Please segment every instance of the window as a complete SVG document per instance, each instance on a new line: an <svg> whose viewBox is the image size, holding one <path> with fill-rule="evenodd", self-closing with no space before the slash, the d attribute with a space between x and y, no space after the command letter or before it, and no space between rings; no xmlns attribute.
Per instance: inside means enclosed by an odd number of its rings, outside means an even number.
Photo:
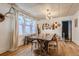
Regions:
<svg viewBox="0 0 79 59"><path fill-rule="evenodd" d="M26 18L25 21L25 32L26 34L30 34L31 32L31 20L28 18Z"/></svg>
<svg viewBox="0 0 79 59"><path fill-rule="evenodd" d="M35 21L28 18L26 18L25 25L25 30L26 34L29 34L37 32L36 31L36 25L35 27L36 23Z"/></svg>
<svg viewBox="0 0 79 59"><path fill-rule="evenodd" d="M35 33L36 31L36 22L34 21L32 21L32 33Z"/></svg>
<svg viewBox="0 0 79 59"><path fill-rule="evenodd" d="M19 35L22 35L23 33L23 28L24 20L22 16L18 16L18 20L19 26L18 24L19 30Z"/></svg>
<svg viewBox="0 0 79 59"><path fill-rule="evenodd" d="M30 26L26 26L25 29L26 30L26 34L27 34L31 33L31 29Z"/></svg>
<svg viewBox="0 0 79 59"><path fill-rule="evenodd" d="M24 33L24 35L34 33L36 32L36 22L35 21L30 19L31 18L27 18L23 19L23 16L19 15L21 16L18 16L18 20L19 26L18 25L19 29L19 35L23 35Z"/></svg>

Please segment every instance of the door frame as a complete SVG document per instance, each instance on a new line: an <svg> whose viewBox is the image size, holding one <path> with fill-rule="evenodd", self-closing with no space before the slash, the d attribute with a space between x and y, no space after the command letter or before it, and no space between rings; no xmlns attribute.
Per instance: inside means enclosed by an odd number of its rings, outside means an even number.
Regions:
<svg viewBox="0 0 79 59"><path fill-rule="evenodd" d="M69 41L72 41L72 21L71 20L67 20L66 23L68 21L68 37ZM63 27L63 22L66 22L64 21L62 21L62 29ZM62 39L63 37L63 28L62 30Z"/></svg>

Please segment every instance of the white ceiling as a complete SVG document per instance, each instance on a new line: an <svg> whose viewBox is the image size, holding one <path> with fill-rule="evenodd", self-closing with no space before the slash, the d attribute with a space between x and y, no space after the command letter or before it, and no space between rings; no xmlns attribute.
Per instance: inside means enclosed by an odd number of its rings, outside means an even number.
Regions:
<svg viewBox="0 0 79 59"><path fill-rule="evenodd" d="M77 4L73 4L69 3L71 4L65 3L17 3L16 5L25 11L29 13L35 17L40 18L45 18L46 10L47 9L52 9L52 12L53 16L51 17L59 17L73 15L76 11L77 13L77 11L79 8L79 4L75 3Z"/></svg>
<svg viewBox="0 0 79 59"><path fill-rule="evenodd" d="M10 7L11 6L6 3L0 3L0 13L4 14L9 11Z"/></svg>

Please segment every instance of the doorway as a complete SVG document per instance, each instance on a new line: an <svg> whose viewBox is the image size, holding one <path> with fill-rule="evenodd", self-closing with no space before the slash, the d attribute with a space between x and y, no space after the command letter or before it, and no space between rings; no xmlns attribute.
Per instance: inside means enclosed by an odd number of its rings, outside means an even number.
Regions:
<svg viewBox="0 0 79 59"><path fill-rule="evenodd" d="M72 21L62 21L62 37L63 37L65 41L72 41Z"/></svg>

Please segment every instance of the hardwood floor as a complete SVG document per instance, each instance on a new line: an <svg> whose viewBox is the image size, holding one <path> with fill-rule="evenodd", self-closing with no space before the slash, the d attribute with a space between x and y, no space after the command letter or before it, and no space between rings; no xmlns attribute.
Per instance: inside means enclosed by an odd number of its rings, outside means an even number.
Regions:
<svg viewBox="0 0 79 59"><path fill-rule="evenodd" d="M18 49L16 51L12 52L8 52L8 51L4 53L0 54L0 56L25 56L25 55L29 54L30 51L27 50L31 50L31 45L30 44L28 45L18 47ZM26 53L27 53L28 54L26 54Z"/></svg>
<svg viewBox="0 0 79 59"><path fill-rule="evenodd" d="M51 52L54 50L50 50L51 56L55 55L58 56L79 56L79 46L72 42L68 42L60 41L58 43L58 52L53 51L55 52ZM0 56L34 56L34 52L32 51L31 50L31 45L27 45L23 46L18 47L18 48L16 51L12 52L6 52L2 54L0 54Z"/></svg>
<svg viewBox="0 0 79 59"><path fill-rule="evenodd" d="M57 44L59 44L58 53L58 55L64 56L62 55L67 56L78 56L79 54L79 46L72 42L65 42L61 41Z"/></svg>

